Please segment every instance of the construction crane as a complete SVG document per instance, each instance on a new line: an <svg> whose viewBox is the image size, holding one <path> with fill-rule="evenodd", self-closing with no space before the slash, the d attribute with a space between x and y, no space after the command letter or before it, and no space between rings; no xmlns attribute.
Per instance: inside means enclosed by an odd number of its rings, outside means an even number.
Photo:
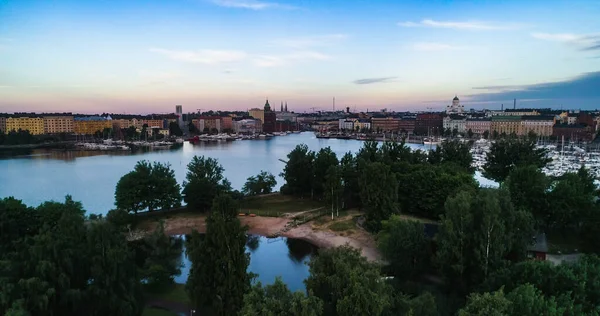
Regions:
<svg viewBox="0 0 600 316"><path fill-rule="evenodd" d="M311 108L312 112L315 112L316 109L320 109L317 107L311 107L310 110Z"/></svg>

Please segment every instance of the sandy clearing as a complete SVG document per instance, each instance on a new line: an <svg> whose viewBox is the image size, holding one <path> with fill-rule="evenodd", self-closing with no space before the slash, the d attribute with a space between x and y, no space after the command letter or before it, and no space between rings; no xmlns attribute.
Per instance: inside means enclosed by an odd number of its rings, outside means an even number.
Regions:
<svg viewBox="0 0 600 316"><path fill-rule="evenodd" d="M342 246L346 244L352 247L359 249L366 258L371 261L381 261L381 256L376 247L375 241L372 235L361 229L356 229L350 236L343 236L330 230L322 228L314 228L310 222L291 229L281 234L283 237L295 238L307 241L321 248L328 248ZM164 219L165 233L171 235L175 235L190 234L194 229L201 233L206 232L205 215L182 215ZM248 233L266 236L272 235L281 231L291 219L280 217L251 217L241 216L239 218L242 225L248 225ZM146 222L138 226L147 233L151 232L156 228L156 223Z"/></svg>

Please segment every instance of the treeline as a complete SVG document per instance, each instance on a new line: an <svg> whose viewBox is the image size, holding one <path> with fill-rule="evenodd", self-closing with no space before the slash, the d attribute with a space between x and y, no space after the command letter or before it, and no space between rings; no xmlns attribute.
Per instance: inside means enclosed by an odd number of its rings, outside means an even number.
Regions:
<svg viewBox="0 0 600 316"><path fill-rule="evenodd" d="M67 196L64 202L45 202L35 208L26 206L19 200L8 198L0 200L0 314L9 316L41 315L141 315L145 303L143 291L167 287L173 283L174 276L180 273L181 243L166 236L160 228L153 234L138 242L127 242L124 232L125 228L114 223L110 217L106 220L86 218L82 205Z"/></svg>
<svg viewBox="0 0 600 316"><path fill-rule="evenodd" d="M19 129L18 131L12 130L5 134L3 131L0 131L0 145L22 145L35 144L47 142L52 142L63 141L67 139L67 134L49 135L38 135L40 136L33 135L27 130L23 130Z"/></svg>

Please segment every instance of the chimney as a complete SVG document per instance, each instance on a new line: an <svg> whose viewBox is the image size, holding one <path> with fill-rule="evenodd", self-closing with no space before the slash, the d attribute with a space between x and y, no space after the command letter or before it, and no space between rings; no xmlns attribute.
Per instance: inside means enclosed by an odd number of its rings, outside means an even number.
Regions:
<svg viewBox="0 0 600 316"><path fill-rule="evenodd" d="M503 104L501 104L501 111L503 111Z"/></svg>
<svg viewBox="0 0 600 316"><path fill-rule="evenodd" d="M516 97L514 100L513 109L516 109Z"/></svg>
<svg viewBox="0 0 600 316"><path fill-rule="evenodd" d="M350 109L351 108L347 107L346 108L347 113L350 113Z"/></svg>

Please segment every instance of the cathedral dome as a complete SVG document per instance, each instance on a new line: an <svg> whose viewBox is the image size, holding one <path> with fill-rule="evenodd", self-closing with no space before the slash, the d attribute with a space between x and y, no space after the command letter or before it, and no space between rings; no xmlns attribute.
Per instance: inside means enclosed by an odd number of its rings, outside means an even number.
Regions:
<svg viewBox="0 0 600 316"><path fill-rule="evenodd" d="M454 101L459 101L459 99L456 95L453 100Z"/></svg>

